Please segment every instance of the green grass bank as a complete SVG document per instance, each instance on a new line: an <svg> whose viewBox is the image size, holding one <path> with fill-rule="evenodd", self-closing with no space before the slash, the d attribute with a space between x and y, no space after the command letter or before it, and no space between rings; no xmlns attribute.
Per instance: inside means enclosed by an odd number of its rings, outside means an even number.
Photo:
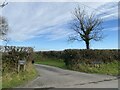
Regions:
<svg viewBox="0 0 120 90"><path fill-rule="evenodd" d="M68 69L81 72L89 73L102 74L111 75L115 75L115 76L119 74L119 70L118 70L120 63L119 65L117 61L115 61L111 62L106 64L104 63L99 66L101 67L92 67L89 65L83 64L79 64L79 68L78 65L76 69L76 66L70 67L72 68L67 68L65 65L63 60L51 59L47 58L43 60L38 60L34 63L39 64L48 65L58 67L64 69Z"/></svg>
<svg viewBox="0 0 120 90"><path fill-rule="evenodd" d="M2 88L11 88L16 87L20 85L23 85L36 77L38 76L36 75L38 75L36 70L34 66L35 65L30 64L28 65L27 66L25 71L21 71L18 73L13 72L11 73L3 73L2 76Z"/></svg>

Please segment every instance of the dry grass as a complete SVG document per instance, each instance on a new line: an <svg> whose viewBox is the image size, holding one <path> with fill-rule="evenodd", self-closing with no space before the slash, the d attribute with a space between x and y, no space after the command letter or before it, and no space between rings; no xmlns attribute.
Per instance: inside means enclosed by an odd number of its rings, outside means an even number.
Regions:
<svg viewBox="0 0 120 90"><path fill-rule="evenodd" d="M27 82L30 80L32 80L36 75L37 77L37 73L34 66L32 64L28 64L26 68L26 71L22 71L18 73L14 72L10 73L4 73L2 76L2 88L9 88L18 86Z"/></svg>

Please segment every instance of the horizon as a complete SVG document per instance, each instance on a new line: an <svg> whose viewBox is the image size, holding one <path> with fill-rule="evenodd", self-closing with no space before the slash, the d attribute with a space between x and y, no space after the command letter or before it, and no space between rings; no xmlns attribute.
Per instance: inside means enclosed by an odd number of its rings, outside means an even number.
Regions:
<svg viewBox="0 0 120 90"><path fill-rule="evenodd" d="M68 49L73 50L88 50L86 49L75 48L73 49L68 48L61 50L36 50L32 47L29 48L33 48L34 52L40 52L38 51L42 52L46 51L45 52L49 51L47 52L52 51L59 51L70 50ZM98 49L87 49L90 50L120 50L118 49L111 49L113 48L109 49L104 49L100 48ZM13 47L24 47L27 48L25 46L12 46ZM1 47L6 47L4 46L0 46ZM7 46L10 47L11 47L11 46Z"/></svg>
<svg viewBox="0 0 120 90"><path fill-rule="evenodd" d="M10 2L4 9L3 7L2 13L1 15L5 17L8 21L8 22L10 29L7 36L10 40L10 41L7 46L19 46L32 47L37 51L49 51L53 50L58 51L68 49L85 49L85 44L82 40L82 42L78 42L70 43L67 41L68 37L71 33L73 33L69 26L69 24L72 20L72 16L71 11L73 11L75 7L77 7L78 4L81 8L84 8L84 6L88 13L89 12L95 12L97 16L104 19L103 26L104 27L103 32L106 36L102 41L98 42L92 41L90 45L91 49L118 49L118 2L48 2ZM1 41L0 40L0 45L4 45L5 43Z"/></svg>

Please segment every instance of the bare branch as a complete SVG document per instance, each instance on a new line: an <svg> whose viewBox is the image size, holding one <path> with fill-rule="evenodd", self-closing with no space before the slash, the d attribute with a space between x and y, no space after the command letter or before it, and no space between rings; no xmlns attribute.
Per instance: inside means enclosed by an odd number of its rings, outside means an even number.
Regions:
<svg viewBox="0 0 120 90"><path fill-rule="evenodd" d="M69 40L69 42L80 41L84 41L82 40L79 38L77 37L79 36L74 36L73 35L69 36L68 42Z"/></svg>
<svg viewBox="0 0 120 90"><path fill-rule="evenodd" d="M6 42L8 42L8 38L6 36L9 29L9 27L7 21L4 17L0 16L0 39Z"/></svg>
<svg viewBox="0 0 120 90"><path fill-rule="evenodd" d="M4 1L0 6L2 8L8 4L8 2Z"/></svg>
<svg viewBox="0 0 120 90"><path fill-rule="evenodd" d="M70 35L69 40L73 41L71 42L78 40L76 41L81 41L81 40L85 41L86 45L87 43L86 48L89 49L89 44L90 40L92 40L99 41L103 39L103 35L102 30L103 29L101 25L103 21L100 18L96 17L97 16L93 13L90 15L88 15L85 11L85 9L81 10L82 9L78 6L79 7L75 8L73 13L72 13L74 17L74 19L71 25L72 28L71 29L76 32L76 35L71 36Z"/></svg>

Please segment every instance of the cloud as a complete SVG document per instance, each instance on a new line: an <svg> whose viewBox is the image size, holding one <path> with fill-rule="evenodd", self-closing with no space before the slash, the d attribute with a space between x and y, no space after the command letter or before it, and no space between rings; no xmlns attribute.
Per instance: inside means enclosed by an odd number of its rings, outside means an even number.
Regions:
<svg viewBox="0 0 120 90"><path fill-rule="evenodd" d="M93 2L85 3L50 3L38 2L40 3L34 2L29 3L27 2L11 2L5 7L3 11L3 15L7 18L9 23L10 31L8 35L8 37L15 41L23 41L34 38L39 37L44 37L47 39L52 40L56 40L61 39L66 37L70 34L73 33L64 25L67 25L72 18L71 15L72 10L78 5L79 5L82 7L85 5L86 9L87 8L88 12L92 12L94 10L93 8L99 9L103 5L105 5L105 1L104 3L97 3ZM108 10L108 7L105 7L104 7L100 13L99 11L99 15L102 17L106 18L111 18L111 16L113 12L114 8L113 10L111 6L111 10L113 11ZM108 14L105 15L103 14L106 10L106 8L107 8ZM80 5L82 4L84 4L84 5ZM88 8L91 7L93 7L92 8ZM87 5L88 7L86 7ZM107 5L107 2L106 4ZM110 8L110 5L109 6Z"/></svg>
<svg viewBox="0 0 120 90"><path fill-rule="evenodd" d="M69 21L71 16L70 12L70 8L64 9L65 7L65 3L62 3L63 7L64 6L62 9L61 7L61 3L59 6L59 3L38 3L12 3L6 8L5 9L3 13L6 18L8 18L8 20L10 24L11 31L9 33L9 37L13 39L11 40L21 41L33 38L34 37L37 35L41 34L45 34L49 32L49 31L54 32L55 32L56 29L59 29L54 27L58 26L57 27L63 24L67 23L68 19ZM10 12L11 10L11 14ZM63 32L65 32L64 30ZM51 36L53 36L52 34ZM68 5L69 7L69 4Z"/></svg>
<svg viewBox="0 0 120 90"><path fill-rule="evenodd" d="M102 5L95 9L98 11L99 11L98 16L99 17L100 17L105 20L107 20L118 19L118 3L116 2L108 2L110 3L106 3Z"/></svg>
<svg viewBox="0 0 120 90"><path fill-rule="evenodd" d="M102 30L104 31L118 31L118 27L111 27L113 28L108 28Z"/></svg>
<svg viewBox="0 0 120 90"><path fill-rule="evenodd" d="M46 38L50 39L51 40L56 40L66 37L71 33L66 31L65 31L61 29L57 29L59 30L54 31L52 34L47 36Z"/></svg>

